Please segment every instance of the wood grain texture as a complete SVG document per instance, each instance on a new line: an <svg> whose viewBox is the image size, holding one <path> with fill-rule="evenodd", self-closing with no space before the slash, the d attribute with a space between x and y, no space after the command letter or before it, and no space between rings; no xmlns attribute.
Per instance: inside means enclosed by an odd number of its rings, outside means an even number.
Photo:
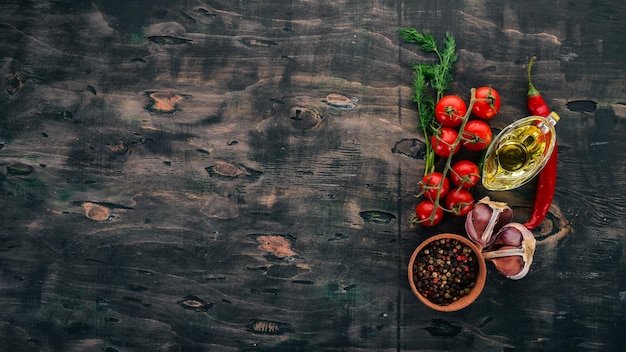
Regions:
<svg viewBox="0 0 626 352"><path fill-rule="evenodd" d="M624 250L625 172L626 77L623 68L626 5L617 1L593 2L535 1L531 4L490 1L281 0L277 1L124 1L0 1L0 210L0 351L541 351L619 351L624 344L626 286ZM473 305L456 313L437 313L420 304L406 282L406 264L415 246L435 232L463 232L462 220L449 218L436 229L411 228L418 175L423 172L422 137L417 131L416 108L411 100L412 63L433 59L400 41L395 31L404 25L426 30L440 39L447 30L455 36L460 55L451 92L463 95L472 87L491 84L504 96L501 115L491 123L496 130L525 115L525 65L530 55L538 55L533 81L562 120L558 123L559 175L554 203L547 220L535 232L539 242L531 274L521 281L505 280L491 266L484 292ZM476 193L509 202L520 221L530 213L534 184L512 192L490 193L478 188Z"/></svg>

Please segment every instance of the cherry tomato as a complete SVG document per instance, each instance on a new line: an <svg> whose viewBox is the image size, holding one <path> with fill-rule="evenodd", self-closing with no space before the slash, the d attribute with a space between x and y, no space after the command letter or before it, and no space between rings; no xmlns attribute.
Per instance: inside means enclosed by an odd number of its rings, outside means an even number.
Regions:
<svg viewBox="0 0 626 352"><path fill-rule="evenodd" d="M458 136L458 132L451 128L446 127L442 127L431 137L431 141L433 149L435 154L441 157L446 158L457 153L460 148L460 144L457 144L453 151L451 146L455 143Z"/></svg>
<svg viewBox="0 0 626 352"><path fill-rule="evenodd" d="M464 128L462 135L462 143L464 148L471 151L479 151L485 149L490 143L492 139L492 130L488 124L481 120L473 120L467 122Z"/></svg>
<svg viewBox="0 0 626 352"><path fill-rule="evenodd" d="M478 166L473 162L469 160L460 160L454 164L451 168L450 175L450 180L455 186L463 188L468 189L472 187L477 184L480 179L480 172Z"/></svg>
<svg viewBox="0 0 626 352"><path fill-rule="evenodd" d="M474 200L472 194L468 190L464 189L454 189L449 192L445 199L445 207L452 212L455 216L463 216L468 214L472 209L474 204Z"/></svg>
<svg viewBox="0 0 626 352"><path fill-rule="evenodd" d="M459 97L455 95L446 95L437 102L435 109L435 118L443 127L452 127L452 128L460 126L467 111L466 103Z"/></svg>
<svg viewBox="0 0 626 352"><path fill-rule="evenodd" d="M416 206L415 215L416 213L417 222L423 225L429 227L434 226L440 223L443 218L444 214L443 210L439 207L436 207L433 201L429 200L424 200Z"/></svg>
<svg viewBox="0 0 626 352"><path fill-rule="evenodd" d="M499 111L501 102L500 96L496 90L489 86L481 87L477 89L476 88L475 97L477 100L474 104L472 108L472 113L477 117L483 119L490 119L494 117Z"/></svg>
<svg viewBox="0 0 626 352"><path fill-rule="evenodd" d="M448 192L450 188L450 184L448 179L443 177L443 174L438 172L432 172L426 175L425 175L420 183L420 187L423 193L423 195L429 199L434 201L439 193L439 199L444 199Z"/></svg>

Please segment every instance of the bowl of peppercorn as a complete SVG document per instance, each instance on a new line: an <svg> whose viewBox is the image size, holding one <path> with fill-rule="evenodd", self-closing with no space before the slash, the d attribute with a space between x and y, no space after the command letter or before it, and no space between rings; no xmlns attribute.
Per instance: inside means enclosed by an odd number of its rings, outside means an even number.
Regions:
<svg viewBox="0 0 626 352"><path fill-rule="evenodd" d="M446 312L456 311L466 307L476 300L484 287L486 279L486 268L485 261L481 254L480 249L467 238L456 234L445 233L433 236L421 243L415 250L410 259L408 269L408 277L411 289L421 302L434 310Z"/></svg>

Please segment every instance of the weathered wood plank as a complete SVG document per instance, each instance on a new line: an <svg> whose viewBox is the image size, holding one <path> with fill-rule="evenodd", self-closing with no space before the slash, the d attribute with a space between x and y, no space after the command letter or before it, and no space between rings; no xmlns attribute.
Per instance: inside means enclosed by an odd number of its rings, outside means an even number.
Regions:
<svg viewBox="0 0 626 352"><path fill-rule="evenodd" d="M0 120L0 349L10 351L188 351L298 351L343 350L409 351L618 350L624 343L624 221L624 100L623 47L619 44L626 31L619 19L625 6L617 1L590 4L541 1L510 4L493 1L442 2L388 1L126 1L36 1L5 1L0 6L1 63ZM449 218L436 229L412 228L409 223L416 201L416 183L423 170L422 141L411 96L411 63L433 59L398 39L396 30L405 25L427 30L440 38L448 30L457 40L459 59L451 92L466 96L471 87L492 84L504 98L501 115L490 123L496 130L525 115L525 65L530 55L538 55L534 81L561 119L557 126L560 156L557 191L549 219L535 233L539 242L531 274L522 281L505 280L491 267L487 284L478 301L460 312L444 314L428 310L412 294L406 281L406 263L416 245L435 232L463 232L462 219ZM513 192L489 193L479 187L474 192L511 203L519 222L529 216L534 188L533 183Z"/></svg>

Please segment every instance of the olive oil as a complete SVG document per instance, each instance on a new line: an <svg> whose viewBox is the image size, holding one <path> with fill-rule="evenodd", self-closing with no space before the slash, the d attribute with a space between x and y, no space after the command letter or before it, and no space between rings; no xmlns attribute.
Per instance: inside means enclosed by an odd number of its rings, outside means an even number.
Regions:
<svg viewBox="0 0 626 352"><path fill-rule="evenodd" d="M483 185L490 190L510 190L521 186L531 180L545 165L554 147L556 140L554 126L560 117L553 112L548 118L532 116L521 119L503 129L488 148L483 165L482 178Z"/></svg>

